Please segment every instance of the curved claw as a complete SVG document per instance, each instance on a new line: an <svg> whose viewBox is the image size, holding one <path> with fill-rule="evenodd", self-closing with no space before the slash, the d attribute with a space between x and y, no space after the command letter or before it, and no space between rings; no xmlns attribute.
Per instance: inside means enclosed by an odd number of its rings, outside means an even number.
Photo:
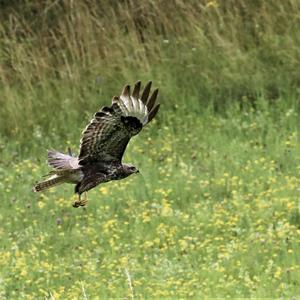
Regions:
<svg viewBox="0 0 300 300"><path fill-rule="evenodd" d="M87 197L87 193L85 193L85 197L82 201L81 198L80 194L79 196L79 199L75 201L72 205L74 208L77 208L81 206L85 206L88 202Z"/></svg>
<svg viewBox="0 0 300 300"><path fill-rule="evenodd" d="M85 206L88 202L88 200L79 200L81 201L78 200L76 201L71 205L75 208L77 208L81 206Z"/></svg>

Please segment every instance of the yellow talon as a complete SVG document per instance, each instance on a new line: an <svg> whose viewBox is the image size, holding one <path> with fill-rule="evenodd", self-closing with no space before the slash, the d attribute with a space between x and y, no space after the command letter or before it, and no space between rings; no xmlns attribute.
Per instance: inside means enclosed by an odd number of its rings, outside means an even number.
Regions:
<svg viewBox="0 0 300 300"><path fill-rule="evenodd" d="M72 206L75 208L78 208L80 206L85 206L88 202L87 197L87 193L85 193L85 199L81 200L81 198L79 195L79 199L74 202Z"/></svg>
<svg viewBox="0 0 300 300"><path fill-rule="evenodd" d="M82 200L80 204L80 206L84 206L89 202L86 200Z"/></svg>

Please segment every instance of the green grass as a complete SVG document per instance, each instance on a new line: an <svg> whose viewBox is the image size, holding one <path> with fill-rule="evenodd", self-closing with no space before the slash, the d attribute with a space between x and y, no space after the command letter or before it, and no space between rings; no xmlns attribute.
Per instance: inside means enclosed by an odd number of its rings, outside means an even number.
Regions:
<svg viewBox="0 0 300 300"><path fill-rule="evenodd" d="M202 106L213 105L221 111L229 102L241 101L245 95L254 102L261 93L268 100L274 101L282 96L299 98L300 40L300 4L298 0L255 1L243 0L221 1L178 1L174 4L169 1L140 1L138 6L134 0L122 5L110 1L82 0L75 6L72 1L60 2L45 0L34 3L27 0L15 5L3 4L0 13L0 81L1 99L0 122L1 134L26 142L32 136L32 132L38 130L44 135L50 135L53 129L61 129L62 120L67 128L82 125L83 114L92 112L121 89L123 85L140 79L144 81L152 79L161 89L166 109L172 109L176 105L189 104L190 109L199 111Z"/></svg>
<svg viewBox="0 0 300 300"><path fill-rule="evenodd" d="M44 163L45 151L40 149L40 156L30 155L24 160L17 156L11 161L11 151L3 149L0 176L0 187L2 191L0 276L2 281L0 293L4 299L36 298L77 299L84 297L84 292L88 299L103 298L131 298L133 293L136 298L189 297L290 297L300 295L299 241L300 233L299 192L300 149L297 133L299 118L296 107L286 107L284 98L275 105L268 105L261 99L255 111L246 105L243 109L231 106L224 115L215 115L208 109L200 113L191 113L180 118L185 113L179 109L170 120L166 116L145 129L130 145L124 161L132 162L139 167L141 174L122 181L104 184L89 192L89 203L86 209L74 209L71 205L74 200L73 189L67 185L46 193L36 195L31 192L32 183L48 171ZM132 286L130 290L126 273L130 274ZM67 142L61 144L61 149L67 146ZM78 143L76 139L68 144Z"/></svg>
<svg viewBox="0 0 300 300"><path fill-rule="evenodd" d="M299 198L300 189L299 102L300 34L299 1L290 0L284 1L177 1L172 4L168 1L117 2L88 0L63 2L46 0L37 2L25 1L0 4L0 192L1 198L0 225L0 299L49 299L166 298L251 297L290 298L300 296L300 221ZM46 165L46 149L53 148L64 152L70 146L76 152L78 148L80 133L95 112L121 90L125 83L133 84L138 79L145 81L152 79L155 87L159 87L161 107L158 117L129 143L124 160L137 166L141 173L120 181L103 184L89 192L89 205L84 209L73 209L72 204L75 199L72 185L65 185L41 194L32 193L32 185L50 170Z"/></svg>

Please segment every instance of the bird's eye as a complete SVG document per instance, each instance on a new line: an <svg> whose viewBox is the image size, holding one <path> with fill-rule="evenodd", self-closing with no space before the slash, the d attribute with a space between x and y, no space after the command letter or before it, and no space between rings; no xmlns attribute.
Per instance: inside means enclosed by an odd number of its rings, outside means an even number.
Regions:
<svg viewBox="0 0 300 300"><path fill-rule="evenodd" d="M132 172L136 172L138 170L134 167L131 167L130 170Z"/></svg>

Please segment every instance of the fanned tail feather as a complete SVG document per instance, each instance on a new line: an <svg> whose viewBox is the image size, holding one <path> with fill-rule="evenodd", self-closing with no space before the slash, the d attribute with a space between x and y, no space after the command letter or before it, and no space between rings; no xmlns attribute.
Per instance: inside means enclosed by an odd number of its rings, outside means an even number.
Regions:
<svg viewBox="0 0 300 300"><path fill-rule="evenodd" d="M48 150L48 165L52 167L59 170L73 169L78 168L78 159L75 157L73 157L71 152L69 148L69 154L65 154L54 150Z"/></svg>

